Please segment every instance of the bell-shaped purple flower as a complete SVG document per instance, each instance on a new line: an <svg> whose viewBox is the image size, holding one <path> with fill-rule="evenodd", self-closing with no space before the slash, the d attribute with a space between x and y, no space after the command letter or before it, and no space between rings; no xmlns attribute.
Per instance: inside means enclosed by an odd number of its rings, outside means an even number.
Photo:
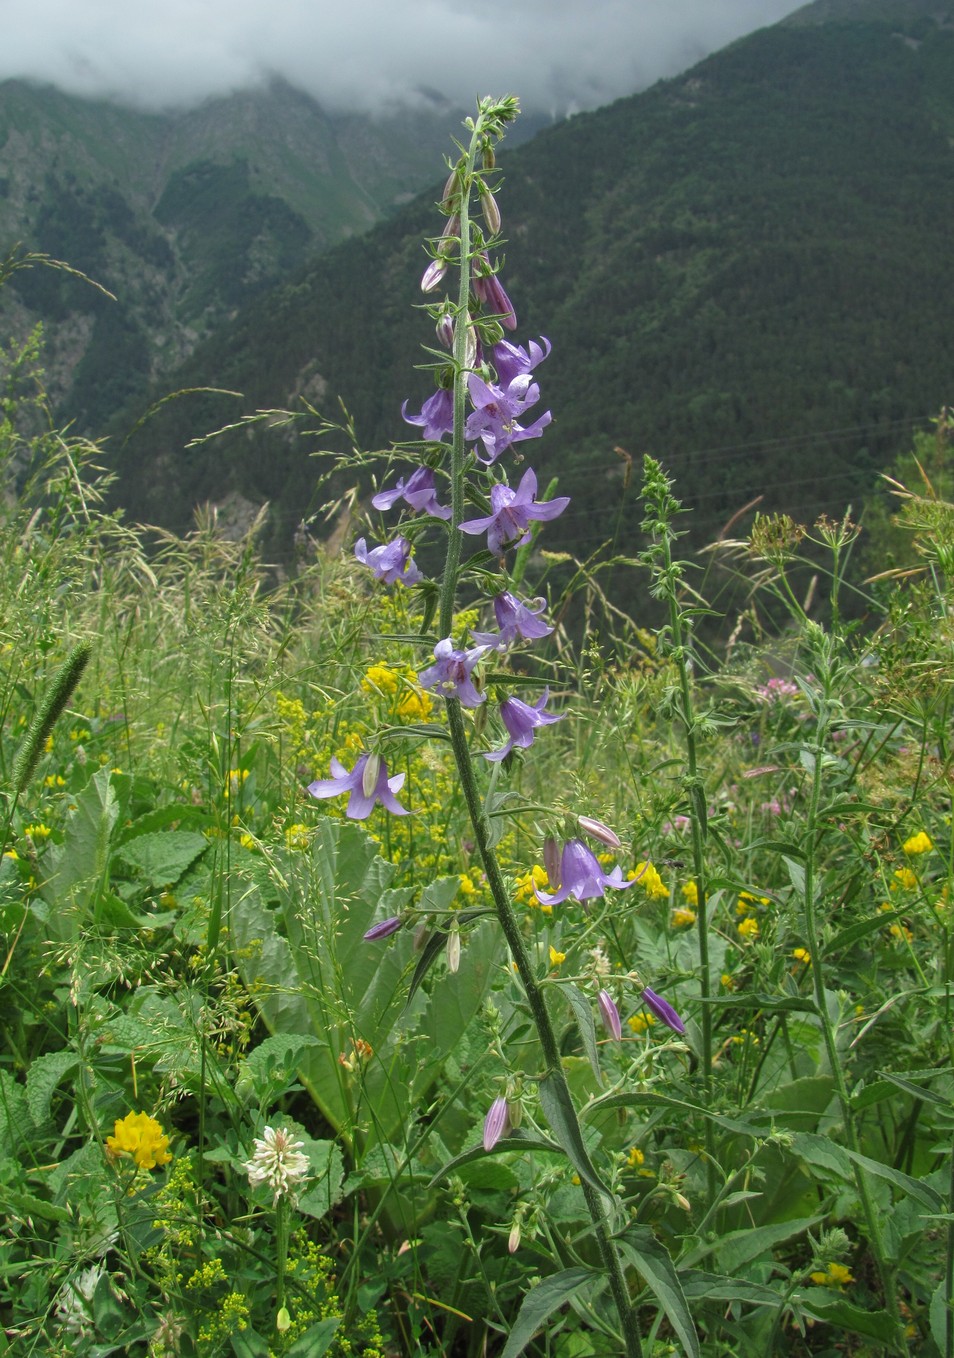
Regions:
<svg viewBox="0 0 954 1358"><path fill-rule="evenodd" d="M332 779L314 781L307 789L310 795L320 800L350 793L346 816L351 819L366 819L377 802L394 814L407 815L407 810L397 802L395 795L403 786L406 776L402 773L389 778L385 761L376 754L364 754L358 759L350 774L335 757L330 760Z"/></svg>
<svg viewBox="0 0 954 1358"><path fill-rule="evenodd" d="M663 1022L678 1034L684 1034L686 1030L682 1020L674 1008L665 999L649 988L645 988L642 993L641 997L643 1004Z"/></svg>
<svg viewBox="0 0 954 1358"><path fill-rule="evenodd" d="M445 435L453 431L453 391L441 387L425 400L418 415L407 414L408 401L402 404L402 417L408 423L422 428L422 439L431 442L439 442Z"/></svg>
<svg viewBox="0 0 954 1358"><path fill-rule="evenodd" d="M418 467L406 482L402 477L392 489L382 491L373 496L371 503L377 509L386 510L392 507L401 498L415 511L443 519L449 519L452 513L451 509L440 505L437 500L434 473L430 467Z"/></svg>
<svg viewBox="0 0 954 1358"><path fill-rule="evenodd" d="M420 673L417 678L422 688L431 688L446 698L456 698L463 707L475 708L485 701L485 696L477 691L471 679L471 671L487 650L484 646L465 650L454 649L451 639L445 638L434 647L434 654L436 663Z"/></svg>
<svg viewBox="0 0 954 1358"><path fill-rule="evenodd" d="M404 920L400 917L390 917L375 924L368 929L363 936L363 941L376 941L390 936L400 930Z"/></svg>
<svg viewBox="0 0 954 1358"><path fill-rule="evenodd" d="M539 436L553 418L548 410L530 425L525 427L518 421L540 398L539 386L532 381L528 373L516 375L506 386L490 384L473 372L468 378L468 392L474 409L466 421L465 435L468 440L481 440L484 445L484 455L477 454L479 460L490 466L512 444Z"/></svg>
<svg viewBox="0 0 954 1358"><path fill-rule="evenodd" d="M550 635L554 629L546 624L539 616L546 608L546 601L541 597L528 602L521 600L507 590L494 597L493 605L496 619L500 631L496 634L472 632L472 639L479 644L498 650L504 650L519 639L531 641Z"/></svg>
<svg viewBox="0 0 954 1358"><path fill-rule="evenodd" d="M550 501L538 503L536 499L537 479L533 469L527 468L516 491L501 482L491 488L490 496L493 513L485 517L466 521L460 524L461 531L474 536L487 531L488 549L497 556L505 547L523 545L530 540L529 525L531 521L549 521L560 515L570 502L569 497L557 497Z"/></svg>
<svg viewBox="0 0 954 1358"><path fill-rule="evenodd" d="M517 698L511 697L500 704L500 715L510 738L500 750L485 753L484 757L492 762L499 762L506 758L514 747L527 748L533 743L535 728L551 724L563 719L563 714L548 714L545 710L550 690L546 688L537 703L531 706Z"/></svg>
<svg viewBox="0 0 954 1358"><path fill-rule="evenodd" d="M485 1151L489 1151L496 1145L499 1140L509 1132L511 1125L508 1103L505 1097L499 1096L493 1102L485 1118L483 1133L483 1144Z"/></svg>
<svg viewBox="0 0 954 1358"><path fill-rule="evenodd" d="M526 349L505 340L501 341L492 347L491 352L492 361L497 374L498 384L501 388L508 388L515 378L526 375L548 356L552 347L548 339L541 336L542 346L531 340Z"/></svg>
<svg viewBox="0 0 954 1358"><path fill-rule="evenodd" d="M622 1038L621 1020L617 1006L612 997L606 989L600 989L598 996L598 1006L603 1024L610 1036L617 1042L621 1042Z"/></svg>
<svg viewBox="0 0 954 1358"><path fill-rule="evenodd" d="M585 900L603 896L607 886L616 889L627 889L636 885L635 880L624 881L619 865L615 866L610 874L605 874L595 855L580 839L574 839L567 842L562 851L560 867L561 887L552 895L546 895L537 890L536 894L539 901L546 905L560 904L569 897L581 902Z"/></svg>
<svg viewBox="0 0 954 1358"><path fill-rule="evenodd" d="M376 577L386 583L399 583L408 586L418 583L423 577L420 570L410 557L411 547L407 539L399 535L389 543L384 544L369 551L364 538L358 539L354 547L354 554L358 561L372 569Z"/></svg>

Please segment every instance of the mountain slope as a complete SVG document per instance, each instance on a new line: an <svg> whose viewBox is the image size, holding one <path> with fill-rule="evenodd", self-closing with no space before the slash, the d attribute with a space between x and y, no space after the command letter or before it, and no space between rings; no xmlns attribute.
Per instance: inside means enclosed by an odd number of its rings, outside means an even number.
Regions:
<svg viewBox="0 0 954 1358"><path fill-rule="evenodd" d="M0 302L9 327L22 333L37 319L49 320L50 377L62 414L93 430L142 385L169 370L240 306L337 241L365 230L430 179L462 115L435 101L432 108L383 120L326 114L313 99L280 82L175 113L149 114L70 96L53 89L10 80L0 84L0 254L16 244L64 259L110 289L119 300L112 304L82 284L45 270L20 271Z"/></svg>
<svg viewBox="0 0 954 1358"><path fill-rule="evenodd" d="M555 419L537 455L542 476L556 471L575 502L547 537L582 554L615 532L630 546L636 509L620 510L621 462L613 447L662 455L692 508L692 538L703 542L753 496L807 518L855 504L913 432L951 396L954 185L954 33L912 7L919 38L899 29L896 5L889 22L796 23L758 32L648 92L551 129L505 157L504 228L509 237L505 282L517 304L521 337L546 333L555 347L539 378ZM202 448L179 452L189 435L232 419L240 408L285 406L304 393L333 413L338 392L355 416L360 440L372 448L407 435L399 404L427 395L427 379L411 370L430 335L420 312L421 237L438 229L434 191L361 239L340 246L240 316L178 373L181 386L214 385L244 392L243 404L212 397L174 404L141 431L121 458L122 494L135 514L184 526L194 500L237 492L253 502L273 501L273 550L282 551L311 497L316 473L307 444L280 430L244 431Z"/></svg>

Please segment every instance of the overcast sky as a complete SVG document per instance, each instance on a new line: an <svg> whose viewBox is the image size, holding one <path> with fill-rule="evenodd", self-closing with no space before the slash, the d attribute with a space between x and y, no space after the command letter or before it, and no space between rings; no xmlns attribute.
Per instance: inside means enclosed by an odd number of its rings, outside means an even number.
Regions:
<svg viewBox="0 0 954 1358"><path fill-rule="evenodd" d="M0 0L0 77L25 77L51 82L72 93L103 96L142 107L157 108L193 103L280 75L330 108L372 110L405 102L422 88L438 91L458 106L468 106L478 93L516 92L527 109L556 114L600 105L681 70L735 38L773 22L800 6L792 0L468 0L183 0Z"/></svg>

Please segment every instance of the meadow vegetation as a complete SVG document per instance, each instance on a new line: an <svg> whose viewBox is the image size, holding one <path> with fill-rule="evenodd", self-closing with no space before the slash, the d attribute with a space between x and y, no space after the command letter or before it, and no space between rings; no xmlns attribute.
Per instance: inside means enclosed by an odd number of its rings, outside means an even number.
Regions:
<svg viewBox="0 0 954 1358"><path fill-rule="evenodd" d="M1 355L0 444L4 481L0 543L0 769L4 835L0 865L0 1313L9 1354L276 1355L703 1355L954 1354L952 750L954 508L912 462L888 527L910 564L864 588L864 619L844 607L845 563L860 531L851 522L760 517L746 541L719 543L719 565L747 583L746 610L718 657L694 644L703 572L678 556L683 516L661 464L643 464L644 550L620 569L666 610L667 625L651 634L609 606L592 571L548 557L536 522L507 579L546 599L552 570L564 569L546 609L554 631L518 661L498 655L487 681L536 697L545 682L557 722L495 763L476 757L500 744L498 719L424 682L442 613L454 647L494 621L481 601L378 581L354 556L311 544L303 569L276 586L250 532L230 541L209 511L184 538L148 532L108 510L99 448L50 424L35 338ZM306 791L383 739L402 817L378 805L358 824L344 799ZM610 891L560 895L553 826L573 845L589 839ZM493 853L519 933L517 966L502 923L486 853ZM471 751L479 825L454 756L458 727ZM478 553L467 580L495 574L491 553ZM351 794L378 795L378 763ZM810 588L798 562L812 550Z"/></svg>

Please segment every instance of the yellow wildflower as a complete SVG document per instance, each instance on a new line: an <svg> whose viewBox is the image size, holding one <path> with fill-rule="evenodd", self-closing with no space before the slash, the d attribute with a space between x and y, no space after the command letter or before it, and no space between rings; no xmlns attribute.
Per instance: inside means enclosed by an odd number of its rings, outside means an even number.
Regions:
<svg viewBox="0 0 954 1358"><path fill-rule="evenodd" d="M658 871L651 862L647 862L643 870L638 869L628 875L631 881L635 876L650 898L668 898L669 890L663 881Z"/></svg>
<svg viewBox="0 0 954 1358"><path fill-rule="evenodd" d="M695 881L691 881L682 885L681 890L681 894L691 907L698 907L698 889Z"/></svg>
<svg viewBox="0 0 954 1358"><path fill-rule="evenodd" d="M546 889L548 884L547 874L544 868L535 864L529 871L517 877L514 896L517 903L536 907L537 901L534 888ZM548 911L553 908L543 907Z"/></svg>
<svg viewBox="0 0 954 1358"><path fill-rule="evenodd" d="M722 973L720 979L720 983L723 989L730 991L734 990L736 987L736 983L733 977L728 973Z"/></svg>
<svg viewBox="0 0 954 1358"><path fill-rule="evenodd" d="M894 880L891 884L891 889L896 890L900 888L907 889L915 889L918 884L918 880L914 872L909 867L902 867L895 870L894 875Z"/></svg>
<svg viewBox="0 0 954 1358"><path fill-rule="evenodd" d="M249 770L243 769L231 769L227 776L225 790L226 797L237 795L249 776Z"/></svg>
<svg viewBox="0 0 954 1358"><path fill-rule="evenodd" d="M842 1288L855 1280L849 1268L837 1262L829 1263L825 1271L818 1271L811 1274L811 1281L821 1286L827 1286L837 1288Z"/></svg>
<svg viewBox="0 0 954 1358"><path fill-rule="evenodd" d="M566 958L566 954L556 949L551 945L549 948L549 958L551 966L558 966L564 962Z"/></svg>
<svg viewBox="0 0 954 1358"><path fill-rule="evenodd" d="M65 786L65 779L60 774L51 774L44 777L44 786L51 789Z"/></svg>
<svg viewBox="0 0 954 1358"><path fill-rule="evenodd" d="M671 917L671 922L673 926L679 928L691 925L696 922L696 914L694 910L684 907L675 907L672 912Z"/></svg>
<svg viewBox="0 0 954 1358"><path fill-rule="evenodd" d="M477 888L471 877L466 873L459 874L459 888L462 894L466 896L476 894Z"/></svg>
<svg viewBox="0 0 954 1358"><path fill-rule="evenodd" d="M248 833L242 833L239 838L240 845L246 849L252 851L257 848L257 842L254 836Z"/></svg>
<svg viewBox="0 0 954 1358"><path fill-rule="evenodd" d="M641 1149L636 1146L632 1146L628 1153L628 1164L631 1169L635 1169L640 1167L644 1164L645 1156Z"/></svg>
<svg viewBox="0 0 954 1358"><path fill-rule="evenodd" d="M149 1169L165 1164L172 1158L168 1148L169 1140L158 1121L144 1113L131 1113L124 1118L115 1120L114 1135L107 1138L106 1143L109 1153L115 1157L125 1153L131 1155L138 1167Z"/></svg>
<svg viewBox="0 0 954 1358"><path fill-rule="evenodd" d="M758 921L750 915L738 922L738 932L743 939L747 941L752 941L758 938L760 933L760 927Z"/></svg>
<svg viewBox="0 0 954 1358"><path fill-rule="evenodd" d="M310 831L307 825L297 823L285 828L284 835L287 847L291 849L305 849L309 846Z"/></svg>
<svg viewBox="0 0 954 1358"><path fill-rule="evenodd" d="M933 842L927 833L922 830L904 842L903 847L903 852L910 856L918 855L933 850L934 847Z"/></svg>
<svg viewBox="0 0 954 1358"><path fill-rule="evenodd" d="M370 666L361 682L361 687L364 691L369 693L375 690L385 693L393 694L397 691L399 679L398 675L386 664L379 664Z"/></svg>
<svg viewBox="0 0 954 1358"><path fill-rule="evenodd" d="M811 955L809 951L802 947L798 947L793 950L792 955L795 960L809 966L811 960Z"/></svg>
<svg viewBox="0 0 954 1358"><path fill-rule="evenodd" d="M428 694L411 688L400 700L396 709L398 716L404 719L414 721L424 721L431 716L433 709L433 702Z"/></svg>
<svg viewBox="0 0 954 1358"><path fill-rule="evenodd" d="M749 915L754 913L757 905L766 906L770 904L769 898L764 896L758 897L746 891L742 891L739 895L736 908L738 914L743 915Z"/></svg>
<svg viewBox="0 0 954 1358"><path fill-rule="evenodd" d="M911 942L913 938L913 934L910 928L902 924L894 923L889 927L889 932L894 939L898 942Z"/></svg>
<svg viewBox="0 0 954 1358"><path fill-rule="evenodd" d="M24 834L35 841L38 840L45 840L51 835L52 831L50 827L42 823L38 823L25 826Z"/></svg>
<svg viewBox="0 0 954 1358"><path fill-rule="evenodd" d="M633 1015L627 1019L627 1023L633 1033L638 1035L644 1032L656 1022L655 1017L651 1014L641 1012Z"/></svg>

